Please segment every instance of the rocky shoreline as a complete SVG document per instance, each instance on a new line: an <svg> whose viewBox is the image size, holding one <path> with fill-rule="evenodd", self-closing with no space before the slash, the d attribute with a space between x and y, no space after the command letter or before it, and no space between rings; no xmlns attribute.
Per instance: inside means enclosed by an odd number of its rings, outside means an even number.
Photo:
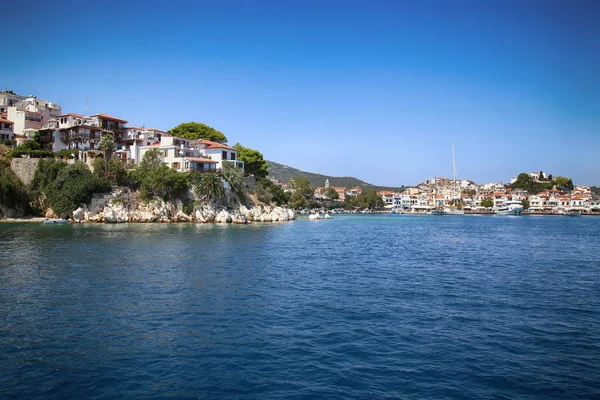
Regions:
<svg viewBox="0 0 600 400"><path fill-rule="evenodd" d="M145 202L138 199L135 194L126 190L120 190L94 200L90 205L84 205L73 212L72 221L78 223L151 223L184 222L207 223L224 223L245 224L255 222L279 222L295 220L295 213L291 210L283 207L267 206L253 206L249 208L243 205L229 208L207 204L196 204L185 212L183 201L166 202L159 198Z"/></svg>

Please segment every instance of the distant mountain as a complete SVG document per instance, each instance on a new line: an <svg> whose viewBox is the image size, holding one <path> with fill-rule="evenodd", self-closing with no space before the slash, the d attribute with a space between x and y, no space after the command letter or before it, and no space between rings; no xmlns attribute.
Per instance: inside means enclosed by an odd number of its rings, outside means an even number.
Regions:
<svg viewBox="0 0 600 400"><path fill-rule="evenodd" d="M269 177L287 183L291 178L298 177L303 177L307 178L313 187L323 187L328 178L330 186L352 188L358 186L363 190L374 189L378 191L383 190L398 191L402 191L405 187L391 187L372 185L354 177L337 177L303 171L295 168L271 161L267 161L269 165Z"/></svg>

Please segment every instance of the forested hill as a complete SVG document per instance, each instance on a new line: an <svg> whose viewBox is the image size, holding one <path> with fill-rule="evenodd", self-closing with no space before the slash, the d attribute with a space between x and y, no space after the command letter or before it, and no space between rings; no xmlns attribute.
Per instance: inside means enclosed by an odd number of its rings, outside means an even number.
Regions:
<svg viewBox="0 0 600 400"><path fill-rule="evenodd" d="M328 178L330 186L352 188L358 186L363 190L372 189L378 190L402 191L404 187L389 187L372 185L354 177L337 177L302 171L298 169L271 161L267 161L269 165L269 177L287 183L292 177L303 177L307 178L313 187L323 187Z"/></svg>

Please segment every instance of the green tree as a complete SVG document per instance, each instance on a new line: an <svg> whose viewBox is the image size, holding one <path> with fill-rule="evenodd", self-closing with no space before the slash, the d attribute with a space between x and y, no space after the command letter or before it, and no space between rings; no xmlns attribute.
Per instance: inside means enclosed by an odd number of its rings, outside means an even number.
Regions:
<svg viewBox="0 0 600 400"><path fill-rule="evenodd" d="M256 150L242 146L242 145L238 143L234 146L238 151L238 159L244 162L244 169L246 174L250 175L254 175L256 179L266 178L268 174L268 163L263 158L263 154Z"/></svg>
<svg viewBox="0 0 600 400"><path fill-rule="evenodd" d="M481 206L486 208L490 208L494 206L494 200L491 198L486 198L481 201Z"/></svg>
<svg viewBox="0 0 600 400"><path fill-rule="evenodd" d="M330 187L324 189L322 194L328 199L332 200L336 200L339 199L339 196L338 192L334 189Z"/></svg>
<svg viewBox="0 0 600 400"><path fill-rule="evenodd" d="M530 208L530 203L528 199L526 198L521 200L521 204L524 210L526 210Z"/></svg>
<svg viewBox="0 0 600 400"><path fill-rule="evenodd" d="M163 160L161 153L158 149L152 149L145 152L143 157L139 165L133 170L128 174L128 179L130 183L133 188L141 188L142 183L151 172L160 169L164 165Z"/></svg>
<svg viewBox="0 0 600 400"><path fill-rule="evenodd" d="M154 170L160 168L164 164L164 160L161 153L159 149L152 149L145 152L140 165L141 168L147 171Z"/></svg>
<svg viewBox="0 0 600 400"><path fill-rule="evenodd" d="M345 198L343 206L344 208L349 210L354 209L358 207L357 198L357 196L347 195Z"/></svg>
<svg viewBox="0 0 600 400"><path fill-rule="evenodd" d="M108 134L104 134L101 138L99 146L102 151L104 156L105 166L105 176L108 176L109 171L108 170L109 161L112 156L115 146L115 141L112 135Z"/></svg>
<svg viewBox="0 0 600 400"><path fill-rule="evenodd" d="M280 187L267 178L262 178L264 179L257 180L256 185L255 192L258 198L265 203L269 203L274 202L280 206L288 203L290 199L291 195L287 193Z"/></svg>
<svg viewBox="0 0 600 400"><path fill-rule="evenodd" d="M178 137L182 137L190 140L205 139L220 143L227 143L227 138L223 133L205 124L197 122L186 122L180 124L168 131L171 134Z"/></svg>
<svg viewBox="0 0 600 400"><path fill-rule="evenodd" d="M215 173L208 173L202 174L198 173L194 173L192 179L195 184L194 191L201 199L211 202L218 202L225 198L225 190L223 181L219 175Z"/></svg>
<svg viewBox="0 0 600 400"><path fill-rule="evenodd" d="M79 162L62 167L54 168L51 174L46 179L57 172L56 178L42 189L47 199L48 203L56 213L62 217L67 216L71 216L73 211L81 206L82 203L86 203L90 201L93 193L101 193L110 191L110 185L107 179L93 174L85 164ZM65 164L58 162L57 164Z"/></svg>
<svg viewBox="0 0 600 400"><path fill-rule="evenodd" d="M560 176L558 176L553 179L553 184L557 187L561 189L565 189L572 190L574 189L574 185L572 181L572 179L566 177Z"/></svg>
<svg viewBox="0 0 600 400"><path fill-rule="evenodd" d="M229 185L231 189L232 194L237 201L244 202L245 198L245 179L243 175L239 169L235 167L232 163L224 162L222 168L222 174L223 178Z"/></svg>
<svg viewBox="0 0 600 400"><path fill-rule="evenodd" d="M470 196L474 196L476 194L476 190L472 189L466 189L462 191L462 193L467 195Z"/></svg>
<svg viewBox="0 0 600 400"><path fill-rule="evenodd" d="M304 177L295 177L289 180L288 186L294 193L298 193L307 199L311 199L314 195L314 188L310 184L309 180Z"/></svg>
<svg viewBox="0 0 600 400"><path fill-rule="evenodd" d="M140 187L140 193L143 198L150 199L156 196L161 198L166 201L179 199L186 192L189 187L188 177L186 173L181 173L164 165L163 165L158 168L147 172L143 177Z"/></svg>
<svg viewBox="0 0 600 400"><path fill-rule="evenodd" d="M372 189L371 190L367 190L360 193L356 198L356 203L359 208L378 209L385 207L385 203L381 196L377 194L376 190Z"/></svg>
<svg viewBox="0 0 600 400"><path fill-rule="evenodd" d="M310 203L304 195L300 192L293 192L290 198L289 204L290 206L291 207L295 209L307 207Z"/></svg>

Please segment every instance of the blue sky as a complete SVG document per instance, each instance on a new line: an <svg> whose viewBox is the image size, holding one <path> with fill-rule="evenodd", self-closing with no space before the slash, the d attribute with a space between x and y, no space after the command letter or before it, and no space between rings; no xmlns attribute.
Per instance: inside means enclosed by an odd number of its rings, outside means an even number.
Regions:
<svg viewBox="0 0 600 400"><path fill-rule="evenodd" d="M130 124L169 129L183 121L201 121L224 132L232 144L238 142L263 152L265 158L308 171L340 176L355 176L371 183L383 185L415 184L429 177L452 175L451 145L455 146L459 177L481 182L506 181L523 171L543 171L572 177L577 184L600 184L600 2L579 0L425 1L283 1L278 1L116 2L30 2L4 5L3 18L10 23L0 59L0 85L21 94L30 94L62 104L64 112L85 113L86 97L90 113L105 112L128 120Z"/></svg>

